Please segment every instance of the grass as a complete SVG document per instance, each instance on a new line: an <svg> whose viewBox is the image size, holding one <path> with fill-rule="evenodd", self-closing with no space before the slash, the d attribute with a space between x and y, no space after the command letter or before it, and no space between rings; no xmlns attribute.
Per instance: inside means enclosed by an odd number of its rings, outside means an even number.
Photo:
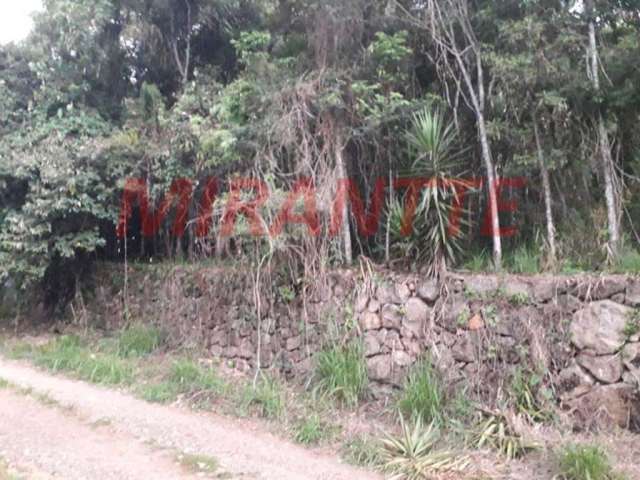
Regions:
<svg viewBox="0 0 640 480"><path fill-rule="evenodd" d="M298 443L305 445L315 445L326 439L330 438L333 434L334 429L329 425L322 421L318 414L310 414L297 424L294 429L294 440Z"/></svg>
<svg viewBox="0 0 640 480"><path fill-rule="evenodd" d="M516 250L506 256L505 260L505 264L511 273L524 274L532 274L539 273L541 270L540 254L538 251L523 245L518 247Z"/></svg>
<svg viewBox="0 0 640 480"><path fill-rule="evenodd" d="M193 454L181 453L177 455L177 460L181 467L188 472L200 475L210 475L215 473L219 467L219 462L213 457L200 454L195 455Z"/></svg>
<svg viewBox="0 0 640 480"><path fill-rule="evenodd" d="M474 255L468 260L464 263L463 268L464 268L474 273L478 273L490 271L492 263L489 255L486 250L482 250L482 251Z"/></svg>
<svg viewBox="0 0 640 480"><path fill-rule="evenodd" d="M138 387L136 391L139 397L146 401L153 403L165 404L170 403L176 400L179 394L179 390L175 384L167 381L163 381L158 383L153 383L143 384Z"/></svg>
<svg viewBox="0 0 640 480"><path fill-rule="evenodd" d="M614 473L606 453L600 447L589 445L572 445L564 448L559 457L559 465L560 473L559 478L563 480L611 480L623 478Z"/></svg>
<svg viewBox="0 0 640 480"><path fill-rule="evenodd" d="M185 394L202 392L219 393L223 390L224 384L213 368L201 366L196 362L190 359L181 359L175 361L172 366L167 379L168 382L175 385L179 392Z"/></svg>
<svg viewBox="0 0 640 480"><path fill-rule="evenodd" d="M405 379L404 385L397 402L398 408L403 415L414 420L421 419L426 422L430 422L435 421L440 423L444 420L445 404L445 396L441 382L429 359L424 359L414 365Z"/></svg>
<svg viewBox="0 0 640 480"><path fill-rule="evenodd" d="M146 356L152 353L163 345L164 341L164 336L160 330L156 327L139 324L134 324L121 331L118 337L117 347L118 355L124 358Z"/></svg>
<svg viewBox="0 0 640 480"><path fill-rule="evenodd" d="M356 466L368 468L374 468L379 466L381 462L380 453L380 447L379 442L372 438L360 435L347 440L343 445L341 451L341 458L347 463Z"/></svg>
<svg viewBox="0 0 640 480"><path fill-rule="evenodd" d="M618 273L628 273L635 274L640 273L640 253L636 250L628 248L624 248L612 269L613 272Z"/></svg>
<svg viewBox="0 0 640 480"><path fill-rule="evenodd" d="M33 350L32 354L35 364L54 372L66 372L71 373L82 379L93 383L107 385L116 385L131 384L134 378L135 369L133 364L115 355L99 352L94 352L76 336L62 336L46 345Z"/></svg>
<svg viewBox="0 0 640 480"><path fill-rule="evenodd" d="M245 412L252 408L257 409L259 415L264 418L273 419L281 418L285 409L285 398L282 386L277 380L269 376L261 375L256 384L247 385L244 389L240 400L241 410Z"/></svg>
<svg viewBox="0 0 640 480"><path fill-rule="evenodd" d="M318 353L315 374L317 382L315 391L334 399L349 406L355 406L365 397L368 389L368 378L365 358L361 342L355 341L343 346L336 345Z"/></svg>

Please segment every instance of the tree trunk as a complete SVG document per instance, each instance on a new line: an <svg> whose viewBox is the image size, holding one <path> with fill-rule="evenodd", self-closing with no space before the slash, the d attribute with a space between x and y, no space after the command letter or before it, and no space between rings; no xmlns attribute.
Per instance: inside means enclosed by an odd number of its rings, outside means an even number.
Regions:
<svg viewBox="0 0 640 480"><path fill-rule="evenodd" d="M605 196L607 211L609 243L608 248L611 259L614 260L618 257L620 244L620 232L618 206L616 199L615 184L615 174L610 142L604 119L600 112L597 119L599 153L600 153L605 189ZM589 70L593 87L596 92L600 91L598 54L597 50L596 29L594 17L595 14L593 0L590 0L585 3L586 10L589 20L588 28L589 46Z"/></svg>
<svg viewBox="0 0 640 480"><path fill-rule="evenodd" d="M342 207L342 223L341 227L344 246L345 261L346 265L352 265L353 261L352 244L350 228L349 205L348 194L346 194ZM335 141L335 156L338 181L347 180L347 176L343 153L344 147L342 133L339 126L337 129Z"/></svg>
<svg viewBox="0 0 640 480"><path fill-rule="evenodd" d="M547 240L549 248L549 260L554 267L557 260L556 231L552 211L552 200L549 173L546 164L544 153L542 146L537 119L534 118L533 121L538 161L542 179L545 205L545 209L547 233Z"/></svg>
<svg viewBox="0 0 640 480"><path fill-rule="evenodd" d="M487 176L489 195L489 206L492 231L494 268L499 272L502 268L502 252L498 204L498 186L496 183L496 176L491 154L486 127L485 119L482 112L477 112L477 119L483 160Z"/></svg>

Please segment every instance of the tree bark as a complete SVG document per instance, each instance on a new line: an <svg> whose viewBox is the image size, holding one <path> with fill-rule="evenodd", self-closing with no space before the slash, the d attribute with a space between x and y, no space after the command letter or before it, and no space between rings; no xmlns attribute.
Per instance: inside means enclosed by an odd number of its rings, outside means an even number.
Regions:
<svg viewBox="0 0 640 480"><path fill-rule="evenodd" d="M609 243L608 248L612 261L618 257L620 245L620 231L618 205L615 187L615 173L613 160L611 152L611 146L603 114L598 112L597 122L598 134L598 144L603 174L605 191L605 197L607 212ZM594 17L595 13L593 0L585 1L586 13L588 17L588 30L589 44L588 48L589 58L589 71L593 87L597 94L600 90L598 53L597 49L596 28Z"/></svg>
<svg viewBox="0 0 640 480"><path fill-rule="evenodd" d="M547 233L547 240L549 248L549 259L554 267L557 261L556 232L552 210L552 199L549 174L546 164L542 143L539 131L538 123L535 117L533 121L538 161L542 179L545 205L545 210Z"/></svg>
<svg viewBox="0 0 640 480"><path fill-rule="evenodd" d="M344 247L345 261L346 265L353 265L353 259L352 243L350 227L349 208L348 194L347 194L341 207L342 225L341 224ZM339 181L347 180L347 176L343 153L344 147L342 132L340 131L340 127L338 127L335 138L335 157L338 180Z"/></svg>

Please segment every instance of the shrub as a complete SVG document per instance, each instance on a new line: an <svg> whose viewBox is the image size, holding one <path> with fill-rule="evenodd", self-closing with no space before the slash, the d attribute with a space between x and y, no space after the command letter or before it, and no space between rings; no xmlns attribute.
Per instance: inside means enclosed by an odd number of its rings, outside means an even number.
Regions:
<svg viewBox="0 0 640 480"><path fill-rule="evenodd" d="M406 378L402 391L398 400L398 408L402 414L414 420L421 419L426 422L430 422L434 421L438 423L442 422L444 417L445 399L443 388L440 380L432 365L430 360L424 359L413 366Z"/></svg>
<svg viewBox="0 0 640 480"><path fill-rule="evenodd" d="M315 373L317 380L316 390L321 393L351 406L355 406L366 395L368 383L367 369L362 344L355 341L343 346L334 346L319 353Z"/></svg>
<svg viewBox="0 0 640 480"><path fill-rule="evenodd" d="M564 480L612 480L620 478L613 473L608 457L605 452L596 446L575 445L566 447L562 452L559 459L560 477Z"/></svg>

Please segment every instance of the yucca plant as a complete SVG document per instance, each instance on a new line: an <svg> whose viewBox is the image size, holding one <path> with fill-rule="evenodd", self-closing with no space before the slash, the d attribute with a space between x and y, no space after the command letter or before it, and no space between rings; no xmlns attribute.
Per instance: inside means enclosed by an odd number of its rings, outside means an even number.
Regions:
<svg viewBox="0 0 640 480"><path fill-rule="evenodd" d="M386 434L382 442L382 451L381 455L383 470L392 475L390 480L417 480L427 478L431 475L444 472L464 470L469 464L468 458L451 451L435 449L441 439L440 431L435 422L426 427L424 426L421 418L416 418L412 426L406 423L402 415L400 415L401 431L400 437Z"/></svg>
<svg viewBox="0 0 640 480"><path fill-rule="evenodd" d="M407 229L406 220L399 205L405 206L405 202L390 201L387 210L392 238L402 246L407 257L429 262L429 273L438 277L446 270L447 264L453 261L460 249L460 229L450 224L454 208L461 203L460 195L471 187L460 180L452 179L450 175L461 152L455 148L457 134L454 124L447 121L444 114L440 111L425 110L414 116L412 127L406 135L413 161L408 176L429 179L422 190L416 211L415 220L409 233ZM462 214L458 218L462 223Z"/></svg>

